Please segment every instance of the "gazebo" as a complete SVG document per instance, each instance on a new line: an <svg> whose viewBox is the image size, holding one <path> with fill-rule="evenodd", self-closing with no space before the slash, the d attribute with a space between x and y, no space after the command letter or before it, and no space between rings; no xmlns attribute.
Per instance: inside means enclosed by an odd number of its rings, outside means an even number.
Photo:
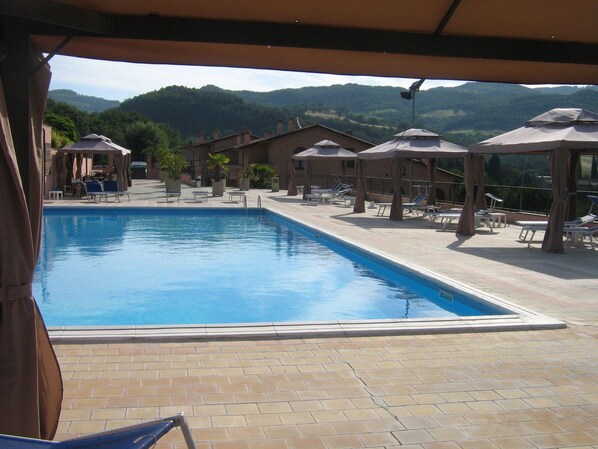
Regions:
<svg viewBox="0 0 598 449"><path fill-rule="evenodd" d="M333 159L343 161L348 160L357 159L357 154L342 147L338 143L328 140L324 140L315 144L310 148L292 156L292 159L302 160L306 161L305 180L305 184L303 192L304 197L311 193L311 178L313 161L320 159Z"/></svg>
<svg viewBox="0 0 598 449"><path fill-rule="evenodd" d="M124 191L128 190L130 178L131 151L112 142L112 140L102 135L92 133L82 138L74 144L62 148L57 151L57 155L64 155L68 154L73 155L101 155L108 156L108 159L113 161L116 171L118 185L120 191ZM77 158L78 164L81 159ZM77 170L80 171L80 166Z"/></svg>
<svg viewBox="0 0 598 449"><path fill-rule="evenodd" d="M403 220L401 185L400 159L408 159L419 158L428 160L428 173L430 180L432 194L428 199L428 204L435 202L435 175L437 159L450 158L462 158L469 153L465 147L443 140L439 134L423 129L416 129L412 128L397 134L389 141L363 151L358 154L359 161L356 202L354 208L354 212L365 212L365 174L363 162L369 160L388 159L392 161L393 193L390 216L391 220Z"/></svg>
<svg viewBox="0 0 598 449"><path fill-rule="evenodd" d="M576 174L581 154L598 154L598 114L590 111L574 108L556 108L528 120L524 126L470 146L469 150L473 155L466 160L465 173L466 199L457 230L459 234L474 235L473 216L473 174L475 170L472 161L475 155L492 153L503 154L546 154L550 155L553 197L548 224L542 246L542 251L563 253L563 230L567 203L573 204L577 189Z"/></svg>

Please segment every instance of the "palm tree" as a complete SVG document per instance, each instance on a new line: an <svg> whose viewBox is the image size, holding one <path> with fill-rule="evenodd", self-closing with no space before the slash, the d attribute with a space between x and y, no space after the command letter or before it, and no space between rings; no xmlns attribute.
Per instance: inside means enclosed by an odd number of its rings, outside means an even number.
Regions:
<svg viewBox="0 0 598 449"><path fill-rule="evenodd" d="M230 160L225 154L221 153L213 154L209 153L208 168L214 171L214 176L217 181L224 178L229 169L228 166Z"/></svg>

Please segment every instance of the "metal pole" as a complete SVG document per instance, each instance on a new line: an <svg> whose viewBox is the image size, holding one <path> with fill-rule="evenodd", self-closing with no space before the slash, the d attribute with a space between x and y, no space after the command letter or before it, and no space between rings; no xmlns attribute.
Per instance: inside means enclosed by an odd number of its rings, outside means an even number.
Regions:
<svg viewBox="0 0 598 449"><path fill-rule="evenodd" d="M415 92L416 91L412 92L412 120L411 127L414 128L415 126Z"/></svg>

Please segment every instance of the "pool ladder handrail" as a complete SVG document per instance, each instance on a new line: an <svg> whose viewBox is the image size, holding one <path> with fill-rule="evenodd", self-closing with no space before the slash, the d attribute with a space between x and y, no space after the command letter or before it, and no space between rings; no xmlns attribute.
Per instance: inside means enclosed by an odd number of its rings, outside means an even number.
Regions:
<svg viewBox="0 0 598 449"><path fill-rule="evenodd" d="M258 194L257 199L257 206L261 211L262 207L262 201L261 194Z"/></svg>
<svg viewBox="0 0 598 449"><path fill-rule="evenodd" d="M248 208L247 201L247 196L245 195L243 195L243 205L246 210Z"/></svg>

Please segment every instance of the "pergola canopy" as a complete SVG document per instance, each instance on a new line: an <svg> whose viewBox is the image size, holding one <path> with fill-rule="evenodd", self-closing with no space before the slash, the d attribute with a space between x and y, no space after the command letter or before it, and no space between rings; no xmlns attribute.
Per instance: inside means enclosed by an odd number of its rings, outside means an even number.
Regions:
<svg viewBox="0 0 598 449"><path fill-rule="evenodd" d="M131 154L131 150L122 147L112 142L112 140L104 136L92 133L92 134L87 135L71 145L64 147L58 150L59 153L80 154L109 154L125 156Z"/></svg>
<svg viewBox="0 0 598 449"><path fill-rule="evenodd" d="M474 153L496 153L500 154L519 153L545 153L559 149L594 154L598 153L598 114L594 112L576 108L557 108L544 113L527 121L524 126L469 146L469 150Z"/></svg>
<svg viewBox="0 0 598 449"><path fill-rule="evenodd" d="M548 83L596 84L598 79L598 3L594 0L421 0L379 0L371 4L358 0L332 1L310 0L281 3L275 0L181 0L177 1L159 0L23 0L1 3L0 16L5 22L19 20L43 52L90 58L135 62L260 68L341 74L505 82L529 84Z"/></svg>
<svg viewBox="0 0 598 449"><path fill-rule="evenodd" d="M363 151L359 153L358 158L367 160L400 158L463 158L468 152L466 148L456 144L443 140L440 135L424 129L418 129L412 128L400 133L395 134L393 139Z"/></svg>
<svg viewBox="0 0 598 449"><path fill-rule="evenodd" d="M335 142L328 140L324 140L315 144L310 148L303 151L292 156L293 159L302 160L310 160L318 158L326 158L344 160L357 159L357 154L340 146L340 145Z"/></svg>

